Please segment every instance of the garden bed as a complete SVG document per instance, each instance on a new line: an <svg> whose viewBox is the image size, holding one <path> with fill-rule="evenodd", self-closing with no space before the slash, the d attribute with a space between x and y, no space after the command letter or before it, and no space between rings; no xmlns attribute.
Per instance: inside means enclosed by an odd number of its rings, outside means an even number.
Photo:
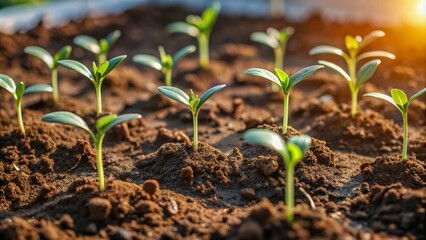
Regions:
<svg viewBox="0 0 426 240"><path fill-rule="evenodd" d="M245 130L256 127L279 131L282 114L282 95L270 92L269 81L243 74L245 70L254 67L272 69L272 51L250 41L250 33L272 27L294 26L296 33L289 41L285 70L291 74L303 67L314 64L320 58L307 54L312 47L322 44L342 46L344 35L364 35L376 28L366 25L344 25L326 23L316 16L302 23L288 23L281 19L254 19L220 16L213 32L211 44L212 60L208 69L199 69L196 55L182 59L174 71L173 85L200 93L217 84L226 83L226 87L209 101L200 115L200 150L194 153L191 146L192 132L191 114L189 110L159 95L155 88L163 83L161 74L133 63L130 58L139 53L157 54L157 46L161 44L172 53L194 41L185 35L168 35L164 28L168 23L183 20L188 12L179 8L163 8L143 6L118 16L89 19L79 23L70 23L61 28L48 30L40 26L24 34L0 35L0 71L27 85L50 82L49 71L41 61L23 53L23 47L36 44L55 52L78 35L85 34L100 38L119 28L123 34L109 56L128 54L128 59L105 80L103 87L104 108L109 113L140 113L143 117L115 128L106 136L103 149L106 180L106 191L98 191L95 154L88 135L79 129L41 122L42 115L58 110L74 112L93 125L95 120L96 100L92 84L74 72L61 67L59 71L60 102L54 105L49 94L25 97L23 111L27 134L24 138L17 129L14 104L11 95L1 89L0 121L0 239L407 239L425 239L426 173L426 102L424 96L409 106L410 129L409 158L403 162L400 158L402 139L402 117L392 105L372 98L360 98L360 112L354 119L350 115L350 92L344 79L328 70L320 70L293 90L290 105L290 130L283 138L304 133L313 137L313 143L305 157L295 168L296 203L294 224L290 225L285 221L284 188L284 166L278 154L266 148L245 144L241 136ZM397 60L383 60L377 72L361 90L361 94L368 92L389 92L390 88L402 88L409 96L426 86L426 34L424 29L402 26L382 29L387 35L371 45L371 49L383 49L396 54ZM94 57L74 45L71 59L82 60L87 66Z"/></svg>

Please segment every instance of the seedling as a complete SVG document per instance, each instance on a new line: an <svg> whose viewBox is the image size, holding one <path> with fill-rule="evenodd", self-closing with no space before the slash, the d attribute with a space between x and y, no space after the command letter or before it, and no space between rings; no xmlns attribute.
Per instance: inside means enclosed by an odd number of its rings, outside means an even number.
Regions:
<svg viewBox="0 0 426 240"><path fill-rule="evenodd" d="M387 95L380 93L372 93L364 94L363 96L373 97L381 99L387 101L393 105L401 112L403 120L403 126L404 132L403 143L402 156L402 160L406 160L407 156L408 142L408 109L409 105L412 101L420 96L426 92L426 88L425 88L415 94L410 98L408 99L406 94L402 90L398 89L391 89L391 97Z"/></svg>
<svg viewBox="0 0 426 240"><path fill-rule="evenodd" d="M215 23L219 14L221 6L219 1L215 1L203 12L201 16L191 15L187 16L186 22L176 22L172 23L167 26L167 30L171 33L184 33L197 39L199 46L199 57L200 67L204 68L208 67L209 63L209 41L212 30Z"/></svg>
<svg viewBox="0 0 426 240"><path fill-rule="evenodd" d="M290 37L294 34L294 27L287 27L280 30L271 27L266 30L266 32L256 32L252 33L250 37L252 41L254 41L266 45L274 50L275 60L275 68L283 69L284 62L287 42ZM279 89L276 84L272 83L272 91L278 91Z"/></svg>
<svg viewBox="0 0 426 240"><path fill-rule="evenodd" d="M285 197L285 202L287 206L287 210L286 213L287 217L287 221L290 225L292 223L294 216L294 169L297 163L302 160L307 150L311 144L311 139L308 135L295 136L291 137L286 144L282 138L276 133L272 131L263 129L252 129L244 132L244 140L251 144L260 145L269 148L278 152L281 156L285 165L286 176Z"/></svg>
<svg viewBox="0 0 426 240"><path fill-rule="evenodd" d="M192 114L193 120L193 147L194 151L198 151L198 115L201 108L207 100L217 92L227 85L223 84L211 88L204 93L200 98L192 92L192 88L189 92L189 96L181 90L175 87L167 86L162 86L157 88L160 93L167 97L185 105L189 108Z"/></svg>
<svg viewBox="0 0 426 240"><path fill-rule="evenodd" d="M75 114L70 112L58 111L60 112L54 112L47 114L42 117L42 121L54 123L58 123L73 126L82 129L87 132L90 136L94 144L96 153L96 158L97 168L99 183L99 190L102 191L105 189L104 184L104 173L103 168L102 149L102 145L104 137L107 131L116 125L128 121L139 118L141 118L141 114L125 114L118 116L114 114L111 114L100 117L96 122L96 134L92 132L86 122L82 118Z"/></svg>
<svg viewBox="0 0 426 240"><path fill-rule="evenodd" d="M12 94L15 101L17 116L18 125L22 135L25 135L25 131L22 114L22 110L21 106L23 95L35 93L52 92L52 87L47 84L36 84L29 87L25 89L25 84L21 81L17 86L11 77L0 73L0 86Z"/></svg>
<svg viewBox="0 0 426 240"><path fill-rule="evenodd" d="M332 46L324 45L318 46L310 50L310 55L323 54L332 54L340 56L344 59L347 65L347 71L335 64L328 61L321 60L319 63L330 68L343 76L348 82L351 93L351 113L353 118L357 113L358 92L361 86L372 77L381 61L376 59L367 62L357 71L357 63L364 59L370 58L383 57L391 59L396 59L395 55L386 51L370 51L360 54L359 54L362 49L378 38L385 36L383 31L375 30L364 37L358 36L353 37L348 35L345 38L345 43L348 53L346 53L340 49Z"/></svg>
<svg viewBox="0 0 426 240"><path fill-rule="evenodd" d="M103 82L107 75L121 63L126 57L126 55L121 55L108 60L110 61L105 61L101 64L97 66L94 61L92 64L92 72L85 66L79 62L72 60L62 60L58 63L81 74L90 80L93 84L95 86L97 102L97 113L99 116L102 112L102 108L101 87Z"/></svg>
<svg viewBox="0 0 426 240"><path fill-rule="evenodd" d="M322 65L315 65L307 67L300 70L290 77L283 71L277 68L274 69L276 74L264 69L258 68L252 68L245 71L244 73L250 75L262 77L267 79L271 81L281 87L284 97L283 123L282 133L284 134L287 133L288 127L288 121L289 115L288 117L289 99L290 93L293 86L305 79L312 74L323 67Z"/></svg>
<svg viewBox="0 0 426 240"><path fill-rule="evenodd" d="M58 73L57 69L58 65L58 61L66 59L70 56L72 50L71 46L66 46L62 48L52 56L48 51L40 47L36 46L29 46L24 48L24 52L28 54L30 54L38 58L44 62L47 65L51 72L51 83L53 91L52 90L52 95L54 103L57 103L59 98L58 79Z"/></svg>
<svg viewBox="0 0 426 240"><path fill-rule="evenodd" d="M109 52L112 47L117 41L118 39L121 35L121 31L117 30L116 30L112 32L105 38L100 39L99 41L90 36L85 35L81 35L74 38L73 42L77 45L86 50L92 53L96 56L97 62L99 65L106 61L107 60L107 56Z"/></svg>
<svg viewBox="0 0 426 240"><path fill-rule="evenodd" d="M158 50L160 54L160 58L151 55L143 54L136 55L133 57L133 61L160 71L164 74L164 79L166 86L172 86L172 70L175 64L182 58L192 53L196 50L196 46L190 45L178 51L173 57L165 52L163 46L159 46Z"/></svg>

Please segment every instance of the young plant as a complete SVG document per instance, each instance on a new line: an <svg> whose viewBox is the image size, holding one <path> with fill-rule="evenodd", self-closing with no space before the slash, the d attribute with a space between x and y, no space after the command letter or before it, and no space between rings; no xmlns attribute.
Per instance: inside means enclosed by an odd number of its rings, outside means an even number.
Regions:
<svg viewBox="0 0 426 240"><path fill-rule="evenodd" d="M373 97L381 99L387 101L393 105L401 112L403 120L403 124L404 134L403 141L402 156L402 160L406 160L407 156L408 142L408 109L409 105L412 101L420 96L426 92L426 88L425 88L413 95L412 97L408 99L406 94L402 90L398 89L391 89L391 97L387 95L380 93L372 93L364 94L363 96Z"/></svg>
<svg viewBox="0 0 426 240"><path fill-rule="evenodd" d="M166 86L172 86L172 70L175 64L182 58L192 53L196 50L196 46L190 45L185 47L177 52L173 57L165 52L163 46L159 46L158 50L160 54L160 58L151 55L143 54L136 55L133 57L133 61L160 71L164 74L164 80Z"/></svg>
<svg viewBox="0 0 426 240"><path fill-rule="evenodd" d="M101 87L103 82L107 75L121 63L126 57L126 55L121 55L108 60L110 61L105 61L101 64L97 66L94 61L92 64L92 72L85 66L79 62L72 60L62 60L58 63L81 74L90 80L93 84L95 86L97 102L97 113L99 116L102 112L102 108Z"/></svg>
<svg viewBox="0 0 426 240"><path fill-rule="evenodd" d="M96 155L96 160L99 183L99 190L102 191L105 189L104 184L104 173L103 168L102 149L102 145L104 137L107 131L116 125L128 121L141 117L141 114L125 114L118 116L114 114L111 114L100 117L96 122L96 134L92 132L86 122L82 118L75 114L70 112L58 111L60 112L54 112L47 114L42 117L42 121L54 123L58 123L72 126L80 128L87 132L90 136L92 140L95 147Z"/></svg>
<svg viewBox="0 0 426 240"><path fill-rule="evenodd" d="M252 68L245 71L244 73L250 75L262 77L267 79L271 81L281 87L284 97L283 123L282 132L283 134L287 133L288 125L288 121L289 115L288 117L289 99L290 93L293 86L305 79L312 74L323 67L322 65L315 65L307 67L300 70L290 77L283 71L277 68L274 68L276 75L269 71L264 69L258 68Z"/></svg>
<svg viewBox="0 0 426 240"><path fill-rule="evenodd" d="M167 30L171 33L184 33L188 35L196 38L198 42L200 68L204 68L208 67L209 63L209 41L211 32L219 14L221 5L219 1L215 1L203 12L201 16L191 15L187 16L186 22L176 22L172 23L167 26Z"/></svg>
<svg viewBox="0 0 426 240"><path fill-rule="evenodd" d="M112 32L105 38L100 39L99 41L90 36L85 35L81 35L74 38L73 42L77 45L86 50L94 54L96 57L98 65L99 65L106 61L107 60L107 56L109 52L112 47L117 41L118 39L121 35L121 31L117 30L116 30Z"/></svg>
<svg viewBox="0 0 426 240"><path fill-rule="evenodd" d="M244 132L244 140L251 144L260 145L269 148L278 152L281 156L283 160L285 167L286 174L285 195L285 203L287 207L286 216L287 214L287 221L290 225L292 223L294 216L294 169L297 163L302 160L307 150L311 144L311 139L308 135L295 136L291 137L286 144L282 138L276 133L269 130L261 129L252 129Z"/></svg>
<svg viewBox="0 0 426 240"><path fill-rule="evenodd" d="M347 67L347 71L335 64L328 61L321 60L319 63L330 68L343 76L348 82L351 93L351 113L353 118L357 113L358 93L361 86L372 77L381 61L376 59L367 62L357 71L357 63L364 59L370 58L385 57L391 59L395 59L395 55L386 51L369 51L360 54L360 51L366 46L378 38L385 36L383 31L375 30L364 37L358 36L353 37L348 35L345 38L345 43L348 53L346 53L340 49L332 46L324 45L318 46L310 50L310 55L323 54L332 54L340 56L345 60Z"/></svg>
<svg viewBox="0 0 426 240"><path fill-rule="evenodd" d="M217 92L227 85L223 84L211 88L204 93L200 98L192 92L192 88L189 92L189 96L181 90L175 87L167 86L162 86L157 88L160 93L167 97L185 105L189 108L192 114L193 120L193 147L194 151L198 151L198 115L201 108L207 100Z"/></svg>
<svg viewBox="0 0 426 240"><path fill-rule="evenodd" d="M57 66L58 68L58 61L66 59L70 56L72 50L71 46L66 46L62 48L52 56L48 51L40 47L36 46L28 46L24 48L24 52L31 55L35 56L41 60L47 65L51 72L51 83L53 91L52 90L52 95L54 103L57 103L59 98L58 75Z"/></svg>
<svg viewBox="0 0 426 240"><path fill-rule="evenodd" d="M275 57L275 68L283 69L285 55L287 42L290 37L294 34L294 27L287 27L280 30L271 27L266 30L266 32L256 32L252 33L250 37L252 41L254 41L265 45L273 49ZM272 83L272 89L275 93L279 89L276 84Z"/></svg>
<svg viewBox="0 0 426 240"><path fill-rule="evenodd" d="M24 95L35 93L52 92L52 87L47 84L36 84L29 87L25 89L25 84L21 81L17 86L11 77L0 73L0 87L3 88L12 94L15 101L17 116L18 125L22 135L25 135L25 131L22 114L22 109L21 105L23 96Z"/></svg>

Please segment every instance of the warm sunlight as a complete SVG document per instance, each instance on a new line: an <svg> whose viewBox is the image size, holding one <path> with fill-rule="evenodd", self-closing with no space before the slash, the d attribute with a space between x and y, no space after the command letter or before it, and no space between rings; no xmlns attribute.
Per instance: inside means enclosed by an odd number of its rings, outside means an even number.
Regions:
<svg viewBox="0 0 426 240"><path fill-rule="evenodd" d="M418 7L418 13L420 18L426 20L426 0L419 0Z"/></svg>

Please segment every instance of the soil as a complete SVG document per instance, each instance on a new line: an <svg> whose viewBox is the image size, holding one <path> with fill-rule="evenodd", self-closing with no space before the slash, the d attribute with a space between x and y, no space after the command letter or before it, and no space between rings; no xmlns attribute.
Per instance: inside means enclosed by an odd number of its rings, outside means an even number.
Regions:
<svg viewBox="0 0 426 240"><path fill-rule="evenodd" d="M103 85L104 111L116 113L141 113L144 117L116 127L106 135L103 152L106 181L106 191L98 191L95 155L89 136L79 129L41 122L40 117L52 111L70 111L82 116L92 127L96 119L94 89L91 83L70 70L60 68L60 102L55 105L47 94L24 97L24 117L27 133L25 137L18 132L12 95L1 89L0 119L0 239L289 239L426 239L426 95L410 104L409 114L410 128L409 159L403 162L400 157L402 138L401 116L392 105L373 99L360 97L360 112L354 119L350 116L348 87L344 80L330 71L321 70L293 89L290 102L290 129L282 138L303 134L312 135L313 143L295 171L295 221L290 226L286 221L284 200L285 168L278 154L268 149L243 143L242 134L246 129L258 127L281 133L282 95L270 91L270 84L265 80L243 74L244 70L253 67L272 68L272 50L250 42L249 36L252 31L262 31L271 26L280 28L291 24L297 32L289 42L285 70L291 74L301 68L315 63L319 59L308 55L309 49L321 43L343 47L344 34L365 34L376 28L368 25L326 23L314 16L302 23L289 23L282 19L255 19L221 16L214 30L211 43L212 61L208 69L199 69L196 55L184 59L175 67L173 85L200 93L221 82L228 86L209 101L200 114L200 149L195 153L192 148L192 124L189 110L159 95L155 88L163 83L161 74L131 62L131 56L141 53L156 54L157 46L161 44L171 53L195 41L184 35L167 35L164 29L169 22L183 20L189 12L179 8L161 8L145 6L136 8L118 16L111 16L70 23L60 28L48 30L40 26L26 33L0 36L0 72L27 84L50 83L49 71L42 62L22 52L26 45L40 45L52 51L72 42L73 36L86 33L100 39L117 28L124 33L110 55L128 54L128 59L117 70L113 71ZM407 26L383 29L387 35L368 48L388 50L398 55L396 60L383 60L376 74L361 90L361 94L374 91L387 92L392 88L401 88L410 95L426 86L426 30ZM89 64L94 57L77 47L73 47L72 58Z"/></svg>

